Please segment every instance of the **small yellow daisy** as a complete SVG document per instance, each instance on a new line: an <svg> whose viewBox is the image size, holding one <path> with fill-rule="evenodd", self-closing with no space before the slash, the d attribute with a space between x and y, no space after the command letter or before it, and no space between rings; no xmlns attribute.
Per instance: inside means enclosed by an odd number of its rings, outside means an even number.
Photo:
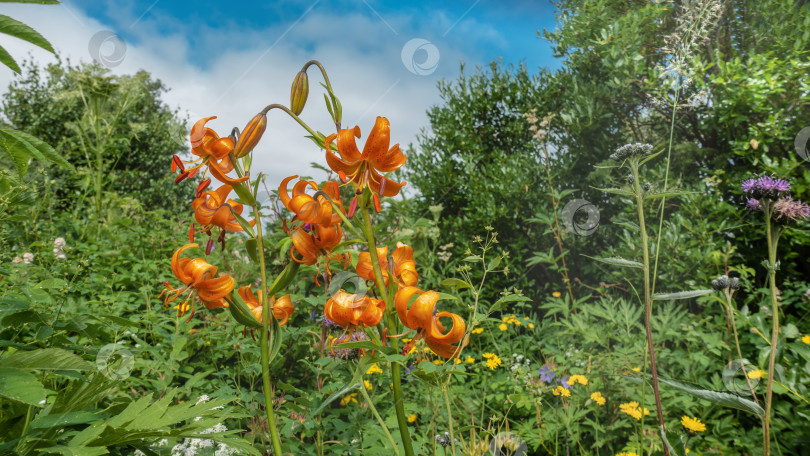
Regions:
<svg viewBox="0 0 810 456"><path fill-rule="evenodd" d="M590 395L590 398L600 406L605 404L606 403L606 399L602 396L601 392L595 392Z"/></svg>
<svg viewBox="0 0 810 456"><path fill-rule="evenodd" d="M366 389L369 391L372 389L372 385L371 384L368 380L364 380L364 382L363 382Z"/></svg>
<svg viewBox="0 0 810 456"><path fill-rule="evenodd" d="M702 432L706 430L706 426L699 419L695 418L691 418L687 416L683 416L681 422L684 427L689 433L694 434L698 432Z"/></svg>
<svg viewBox="0 0 810 456"><path fill-rule="evenodd" d="M556 291L552 293L552 296L555 298L559 298L561 297L561 293L557 291Z"/></svg>
<svg viewBox="0 0 810 456"><path fill-rule="evenodd" d="M471 331L472 334L479 334L483 333L484 329L479 327L480 328L476 328Z"/></svg>
<svg viewBox="0 0 810 456"><path fill-rule="evenodd" d="M416 414L410 414L407 419L408 423L414 423L417 419L417 418Z"/></svg>
<svg viewBox="0 0 810 456"><path fill-rule="evenodd" d="M801 338L802 342L806 344L810 344L810 335L806 335Z"/></svg>
<svg viewBox="0 0 810 456"><path fill-rule="evenodd" d="M506 331L508 328L507 324L503 323L502 323L497 327L502 331Z"/></svg>
<svg viewBox="0 0 810 456"><path fill-rule="evenodd" d="M366 370L366 375L370 375L372 374L379 373L381 374L383 372L376 363L372 365L371 365L367 371Z"/></svg>

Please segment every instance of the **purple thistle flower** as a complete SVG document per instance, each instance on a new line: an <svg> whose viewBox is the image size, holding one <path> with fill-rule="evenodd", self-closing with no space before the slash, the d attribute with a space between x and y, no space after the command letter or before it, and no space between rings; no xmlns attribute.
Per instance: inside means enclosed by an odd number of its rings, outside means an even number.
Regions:
<svg viewBox="0 0 810 456"><path fill-rule="evenodd" d="M540 378L543 382L548 383L549 383L554 380L555 375L556 374L547 367L548 366L543 366L542 368L538 369L538 373L540 374Z"/></svg>
<svg viewBox="0 0 810 456"><path fill-rule="evenodd" d="M748 179L743 182L741 186L742 191L751 195L756 198L765 198L775 200L783 194L789 192L791 185L787 180L779 179L769 176L762 176L755 179Z"/></svg>
<svg viewBox="0 0 810 456"><path fill-rule="evenodd" d="M757 180L753 179L746 179L742 184L742 191L746 193L752 193L756 187Z"/></svg>
<svg viewBox="0 0 810 456"><path fill-rule="evenodd" d="M758 200L753 198L749 198L746 204L746 208L750 210L759 210L761 205L759 201Z"/></svg>
<svg viewBox="0 0 810 456"><path fill-rule="evenodd" d="M565 376L565 377L559 380L560 384L565 388L570 390L572 387L572 385L568 383L570 376Z"/></svg>

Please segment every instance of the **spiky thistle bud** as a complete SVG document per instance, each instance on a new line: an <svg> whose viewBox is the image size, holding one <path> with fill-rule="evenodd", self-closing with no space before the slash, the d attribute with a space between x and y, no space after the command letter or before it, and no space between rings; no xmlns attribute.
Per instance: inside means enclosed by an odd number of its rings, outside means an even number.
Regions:
<svg viewBox="0 0 810 456"><path fill-rule="evenodd" d="M712 281L712 286L714 289L719 291L724 290L728 288L730 283L729 280L728 276L724 275L722 275L716 279Z"/></svg>
<svg viewBox="0 0 810 456"><path fill-rule="evenodd" d="M634 143L632 144L627 144L623 146L616 150L614 154L610 155L610 158L616 161L622 161L628 158L638 155L643 155L648 153L652 150L653 146L649 144L639 143Z"/></svg>

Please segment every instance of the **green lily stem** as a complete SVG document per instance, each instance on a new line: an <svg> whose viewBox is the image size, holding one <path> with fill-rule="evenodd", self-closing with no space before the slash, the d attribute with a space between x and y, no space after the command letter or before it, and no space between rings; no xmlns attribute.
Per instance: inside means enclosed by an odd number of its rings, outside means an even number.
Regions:
<svg viewBox="0 0 810 456"><path fill-rule="evenodd" d="M445 405L447 410L448 417L448 421L450 436L450 440L452 452L454 456L456 455L456 450L452 412L448 391L448 386L449 385L445 384L442 386L442 390L445 401Z"/></svg>
<svg viewBox="0 0 810 456"><path fill-rule="evenodd" d="M392 307L391 297L387 292L381 269L368 206L368 193L359 198L358 204L364 223L364 229L368 243L369 252L374 271L377 287L381 297L385 301L388 326L389 330L396 330L396 319ZM401 379L401 367L399 363L393 362L392 367L393 388L397 420L406 456L415 456L407 425L402 394ZM392 338L391 345L396 351L399 343L397 338Z"/></svg>
<svg viewBox="0 0 810 456"><path fill-rule="evenodd" d="M368 403L372 413L379 423L391 444L394 451L397 456L400 454L395 442L388 428L379 414L366 390L365 386L361 384L360 390L367 403Z"/></svg>
<svg viewBox="0 0 810 456"><path fill-rule="evenodd" d="M261 298L262 310L261 348L262 380L264 393L266 413L273 449L274 456L281 456L282 452L279 434L276 425L273 407L273 400L270 381L269 362L269 317L270 313L269 298L267 291L267 275L263 243L263 238L262 223L260 217L258 204L254 206L254 211L256 222L257 244L258 243L262 282L262 296Z"/></svg>
<svg viewBox="0 0 810 456"><path fill-rule="evenodd" d="M725 294L727 302L727 313L732 329L733 335L740 364L746 379L747 384L752 395L757 405L759 405L758 399L748 376L743 360L737 331L735 318L732 306L733 304L732 297L733 291L726 289Z"/></svg>
<svg viewBox="0 0 810 456"><path fill-rule="evenodd" d="M779 238L779 232L774 233L771 217L772 213L772 208L770 204L766 204L764 212L766 219L768 251L769 261L769 275L771 306L773 317L773 322L770 346L770 353L768 367L768 375L765 402L765 414L763 420L763 452L764 456L769 456L770 452L770 417L771 413L775 364L775 360L777 351L779 328L779 305L777 297L776 278L776 258L777 246Z"/></svg>
<svg viewBox="0 0 810 456"><path fill-rule="evenodd" d="M335 202L330 200L335 213L337 213L343 222L345 227L349 228L349 230L359 238L365 238L366 236L360 233L346 217L343 212L340 208Z"/></svg>
<svg viewBox="0 0 810 456"><path fill-rule="evenodd" d="M266 115L270 110L275 109L280 109L285 112L300 124L308 133L314 137L318 137L317 133L313 130L301 119L288 108L286 106L279 104L272 104L265 107L261 112Z"/></svg>
<svg viewBox="0 0 810 456"><path fill-rule="evenodd" d="M652 336L651 319L652 300L651 297L650 268L650 258L648 240L645 224L645 218L643 205L644 199L639 176L639 169L638 160L632 161L632 171L634 178L633 182L640 230L643 255L644 293L644 304L645 326L648 349L650 358L653 389L656 405L658 419L660 428L663 433L664 423L659 387L657 367L655 356ZM663 447L665 456L670 456L669 447L664 443Z"/></svg>

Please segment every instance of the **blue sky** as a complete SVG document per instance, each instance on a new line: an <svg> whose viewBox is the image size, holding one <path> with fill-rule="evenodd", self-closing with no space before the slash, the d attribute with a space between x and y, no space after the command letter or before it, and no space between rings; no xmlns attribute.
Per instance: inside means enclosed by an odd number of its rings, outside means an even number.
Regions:
<svg viewBox="0 0 810 456"><path fill-rule="evenodd" d="M163 81L170 90L163 99L193 121L203 116L218 115L210 125L222 134L245 123L266 104L289 102L289 84L303 63L314 58L324 62L333 86L344 107L344 127L359 125L365 138L377 115L388 117L392 125L392 140L405 146L416 141L416 135L429 125L424 111L441 102L435 84L442 79L456 79L461 61L469 70L500 57L507 64L525 63L532 73L539 67L554 69L560 67L547 42L536 35L538 29L555 27L554 7L547 1L523 1L465 0L454 2L385 2L377 0L293 0L281 3L247 1L93 0L69 0L58 6L4 4L3 13L33 26L52 42L58 52L73 62L101 60L116 74L132 74L142 68ZM294 172L312 174L309 163L323 158L292 120L274 113L269 120L271 138L263 141L255 162L274 182ZM311 99L301 117L314 128L329 133L329 118L321 100L320 77L310 69ZM18 59L28 54L39 63L54 61L49 54L17 40L2 44ZM3 91L13 76L10 71L0 70L0 87Z"/></svg>

